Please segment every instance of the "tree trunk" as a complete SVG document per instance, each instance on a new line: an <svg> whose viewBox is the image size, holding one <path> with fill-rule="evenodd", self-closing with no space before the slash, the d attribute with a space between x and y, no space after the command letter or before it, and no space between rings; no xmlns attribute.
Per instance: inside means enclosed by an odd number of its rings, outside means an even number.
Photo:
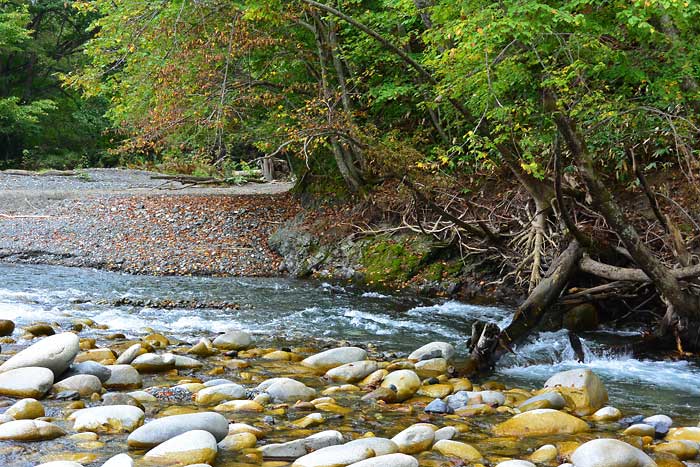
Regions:
<svg viewBox="0 0 700 467"><path fill-rule="evenodd" d="M697 296L684 290L672 271L665 267L646 245L595 171L593 157L589 152L581 135L577 132L574 122L563 111L555 110L554 117L557 126L575 160L595 206L618 236L635 262L653 282L667 306L667 311L658 332L659 336L674 335L690 348L698 347L697 337L700 326L700 302Z"/></svg>
<svg viewBox="0 0 700 467"><path fill-rule="evenodd" d="M472 350L467 367L467 373L484 371L490 369L500 357L516 343L528 336L536 327L544 315L556 302L578 268L578 263L583 252L582 248L576 240L572 240L567 247L550 266L545 276L533 290L525 301L515 312L511 324L499 333L483 333L478 343L472 342Z"/></svg>

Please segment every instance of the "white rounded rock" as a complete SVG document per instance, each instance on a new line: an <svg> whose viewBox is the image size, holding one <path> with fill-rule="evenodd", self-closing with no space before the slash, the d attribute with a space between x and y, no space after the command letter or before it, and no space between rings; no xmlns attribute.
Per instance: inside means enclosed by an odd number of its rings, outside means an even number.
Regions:
<svg viewBox="0 0 700 467"><path fill-rule="evenodd" d="M122 453L114 456L107 460L101 467L134 467L134 462L132 458L126 454Z"/></svg>
<svg viewBox="0 0 700 467"><path fill-rule="evenodd" d="M292 467L336 467L347 466L351 464L359 462L374 456L374 452L371 448L360 445L351 445L349 443L345 445L340 445L323 448L305 455L297 459L292 465Z"/></svg>
<svg viewBox="0 0 700 467"><path fill-rule="evenodd" d="M506 461L503 461L496 465L496 467L537 467L533 463L528 461L522 460L510 460Z"/></svg>
<svg viewBox="0 0 700 467"><path fill-rule="evenodd" d="M216 337L212 343L214 347L225 350L244 350L252 345L252 338L248 332L232 330Z"/></svg>
<svg viewBox="0 0 700 467"><path fill-rule="evenodd" d="M107 406L100 406L77 410L67 418L74 421L74 429L79 432L86 431L101 433L118 433L131 432L142 425L144 420L145 414L140 408L130 405L111 405Z"/></svg>
<svg viewBox="0 0 700 467"><path fill-rule="evenodd" d="M325 377L330 380L336 382L353 383L361 380L378 369L378 365L375 361L367 360L344 364L326 371Z"/></svg>
<svg viewBox="0 0 700 467"><path fill-rule="evenodd" d="M347 467L418 467L419 464L418 460L411 456L400 453L394 453L396 454L380 455L350 465Z"/></svg>
<svg viewBox="0 0 700 467"><path fill-rule="evenodd" d="M614 407L606 406L598 410L592 415L592 419L596 421L603 422L611 422L616 421L622 418L622 414L620 410Z"/></svg>
<svg viewBox="0 0 700 467"><path fill-rule="evenodd" d="M54 373L49 369L42 367L23 367L6 371L0 374L0 394L13 397L32 398L41 398L51 389L54 379Z"/></svg>
<svg viewBox="0 0 700 467"><path fill-rule="evenodd" d="M218 451L216 438L209 432L202 430L192 430L181 434L170 439L158 445L149 451L144 456L144 460L153 463L171 466L185 466L198 463L211 464L216 457Z"/></svg>
<svg viewBox="0 0 700 467"><path fill-rule="evenodd" d="M104 386L109 389L134 389L142 387L142 380L138 371L130 365L124 364L119 364L117 365L108 365L107 368L109 368L111 372L110 378L104 383Z"/></svg>
<svg viewBox="0 0 700 467"><path fill-rule="evenodd" d="M316 391L300 382L290 378L273 378L258 385L257 389L268 393L274 402L282 403L284 402L309 401L316 395Z"/></svg>
<svg viewBox="0 0 700 467"><path fill-rule="evenodd" d="M50 462L41 464L36 466L37 467L83 467L83 465L76 462L70 461L52 461Z"/></svg>
<svg viewBox="0 0 700 467"><path fill-rule="evenodd" d="M129 435L127 442L130 447L139 448L145 448L152 447L186 432L196 430L202 430L209 431L214 437L217 443L226 437L228 433L228 422L223 415L213 412L201 412L188 414L176 415L156 419L138 428Z"/></svg>
<svg viewBox="0 0 700 467"><path fill-rule="evenodd" d="M417 424L409 427L399 433L391 439L398 447L400 452L406 454L416 454L429 449L434 442L435 434L435 430L429 426L424 424Z"/></svg>
<svg viewBox="0 0 700 467"><path fill-rule="evenodd" d="M38 441L55 439L66 434L63 429L51 423L39 420L19 420L8 422L0 425L0 440L29 441Z"/></svg>
<svg viewBox="0 0 700 467"><path fill-rule="evenodd" d="M0 373L19 368L32 367L40 367L50 369L56 378L69 368L79 351L79 340L78 336L72 333L62 333L43 338L38 342L23 350L12 357L0 366Z"/></svg>
<svg viewBox="0 0 700 467"><path fill-rule="evenodd" d="M572 463L577 467L656 467L656 463L647 455L639 449L624 442L613 439L597 439L585 443L577 448L571 456Z"/></svg>
<svg viewBox="0 0 700 467"><path fill-rule="evenodd" d="M331 446L339 445L344 441L341 433L335 430L327 430L304 438L282 443L268 444L261 447L260 449L265 459L295 459L301 457L310 452Z"/></svg>
<svg viewBox="0 0 700 467"><path fill-rule="evenodd" d="M100 393L102 389L102 384L99 378L93 375L84 374L82 375L77 375L66 378L53 385L53 390L56 392L71 391L77 391L82 396L89 396L94 393Z"/></svg>
<svg viewBox="0 0 700 467"><path fill-rule="evenodd" d="M349 363L366 360L367 356L367 352L363 349L356 347L339 347L321 352L308 357L301 362L303 365L323 370L327 370Z"/></svg>
<svg viewBox="0 0 700 467"><path fill-rule="evenodd" d="M445 342L436 341L427 344L412 352L408 357L409 360L414 361L420 361L429 358L443 358L449 361L455 354L455 349L453 345Z"/></svg>
<svg viewBox="0 0 700 467"><path fill-rule="evenodd" d="M246 397L246 391L244 387L238 384L231 383L229 384L224 384L207 387L197 392L195 399L196 404L207 405L217 404L224 401L243 399Z"/></svg>
<svg viewBox="0 0 700 467"><path fill-rule="evenodd" d="M367 447L373 450L376 456L382 456L399 452L399 448L395 442L387 438L371 437L366 438L360 438L345 444L348 446L356 446Z"/></svg>

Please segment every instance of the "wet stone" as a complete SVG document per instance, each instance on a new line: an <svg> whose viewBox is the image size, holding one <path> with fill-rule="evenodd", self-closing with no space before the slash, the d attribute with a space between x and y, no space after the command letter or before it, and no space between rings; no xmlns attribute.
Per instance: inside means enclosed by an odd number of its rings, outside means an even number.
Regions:
<svg viewBox="0 0 700 467"><path fill-rule="evenodd" d="M446 414L454 413L454 409L453 409L440 399L435 399L425 407L424 411L427 413Z"/></svg>

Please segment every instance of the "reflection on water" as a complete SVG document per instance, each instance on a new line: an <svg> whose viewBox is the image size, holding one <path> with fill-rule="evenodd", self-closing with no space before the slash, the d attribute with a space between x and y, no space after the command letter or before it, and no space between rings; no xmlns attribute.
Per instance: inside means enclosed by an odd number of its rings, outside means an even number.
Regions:
<svg viewBox="0 0 700 467"><path fill-rule="evenodd" d="M299 343L314 339L374 343L381 350L407 352L433 340L445 340L453 343L463 353L473 319L493 320L503 326L508 324L512 312L506 308L480 306L451 301L434 301L412 296L370 292L320 282L257 278L243 279L191 277L160 277L132 276L93 270L48 266L0 264L0 318L14 320L20 325L39 320L67 323L73 318L86 317L130 335L141 334L146 326L192 342L200 336L237 328L253 332L262 342L283 340ZM700 367L694 363L635 359L629 355L615 355L605 349L600 335L586 336L583 340L588 366L603 378L611 394L611 402L618 406L646 412L658 410L665 413L682 415L700 409ZM564 332L541 333L515 349L515 353L505 357L497 369L498 377L515 384L538 387L555 372L580 366L576 361ZM134 306L112 306L115 300L126 297L134 301L161 300L239 303L240 309L163 309ZM628 331L618 333L618 338L632 334Z"/></svg>

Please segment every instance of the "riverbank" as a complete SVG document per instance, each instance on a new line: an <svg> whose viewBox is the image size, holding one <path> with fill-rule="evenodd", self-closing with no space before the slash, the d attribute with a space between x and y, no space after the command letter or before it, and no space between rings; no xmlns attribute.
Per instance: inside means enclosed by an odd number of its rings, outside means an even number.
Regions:
<svg viewBox="0 0 700 467"><path fill-rule="evenodd" d="M291 186L287 183L247 184L242 186L194 188L177 183L150 179L150 172L113 169L92 169L83 171L79 177L0 175L0 259L4 261L100 268L136 274L162 275L267 276L276 274L281 258L268 247L267 239L276 228L298 212L298 205L287 192Z"/></svg>
<svg viewBox="0 0 700 467"><path fill-rule="evenodd" d="M46 264L95 268L137 274L155 275L264 276L288 276L346 282L381 290L407 290L424 295L446 296L507 302L517 295L514 290L487 285L498 276L491 264L472 263L449 252L432 237L415 233L388 235L357 236L353 224L358 216L347 204L303 209L297 199L289 193L292 184L281 182L225 187L194 187L152 179L150 172L121 169L86 169L77 176L23 176L0 173L0 260L13 263Z"/></svg>

